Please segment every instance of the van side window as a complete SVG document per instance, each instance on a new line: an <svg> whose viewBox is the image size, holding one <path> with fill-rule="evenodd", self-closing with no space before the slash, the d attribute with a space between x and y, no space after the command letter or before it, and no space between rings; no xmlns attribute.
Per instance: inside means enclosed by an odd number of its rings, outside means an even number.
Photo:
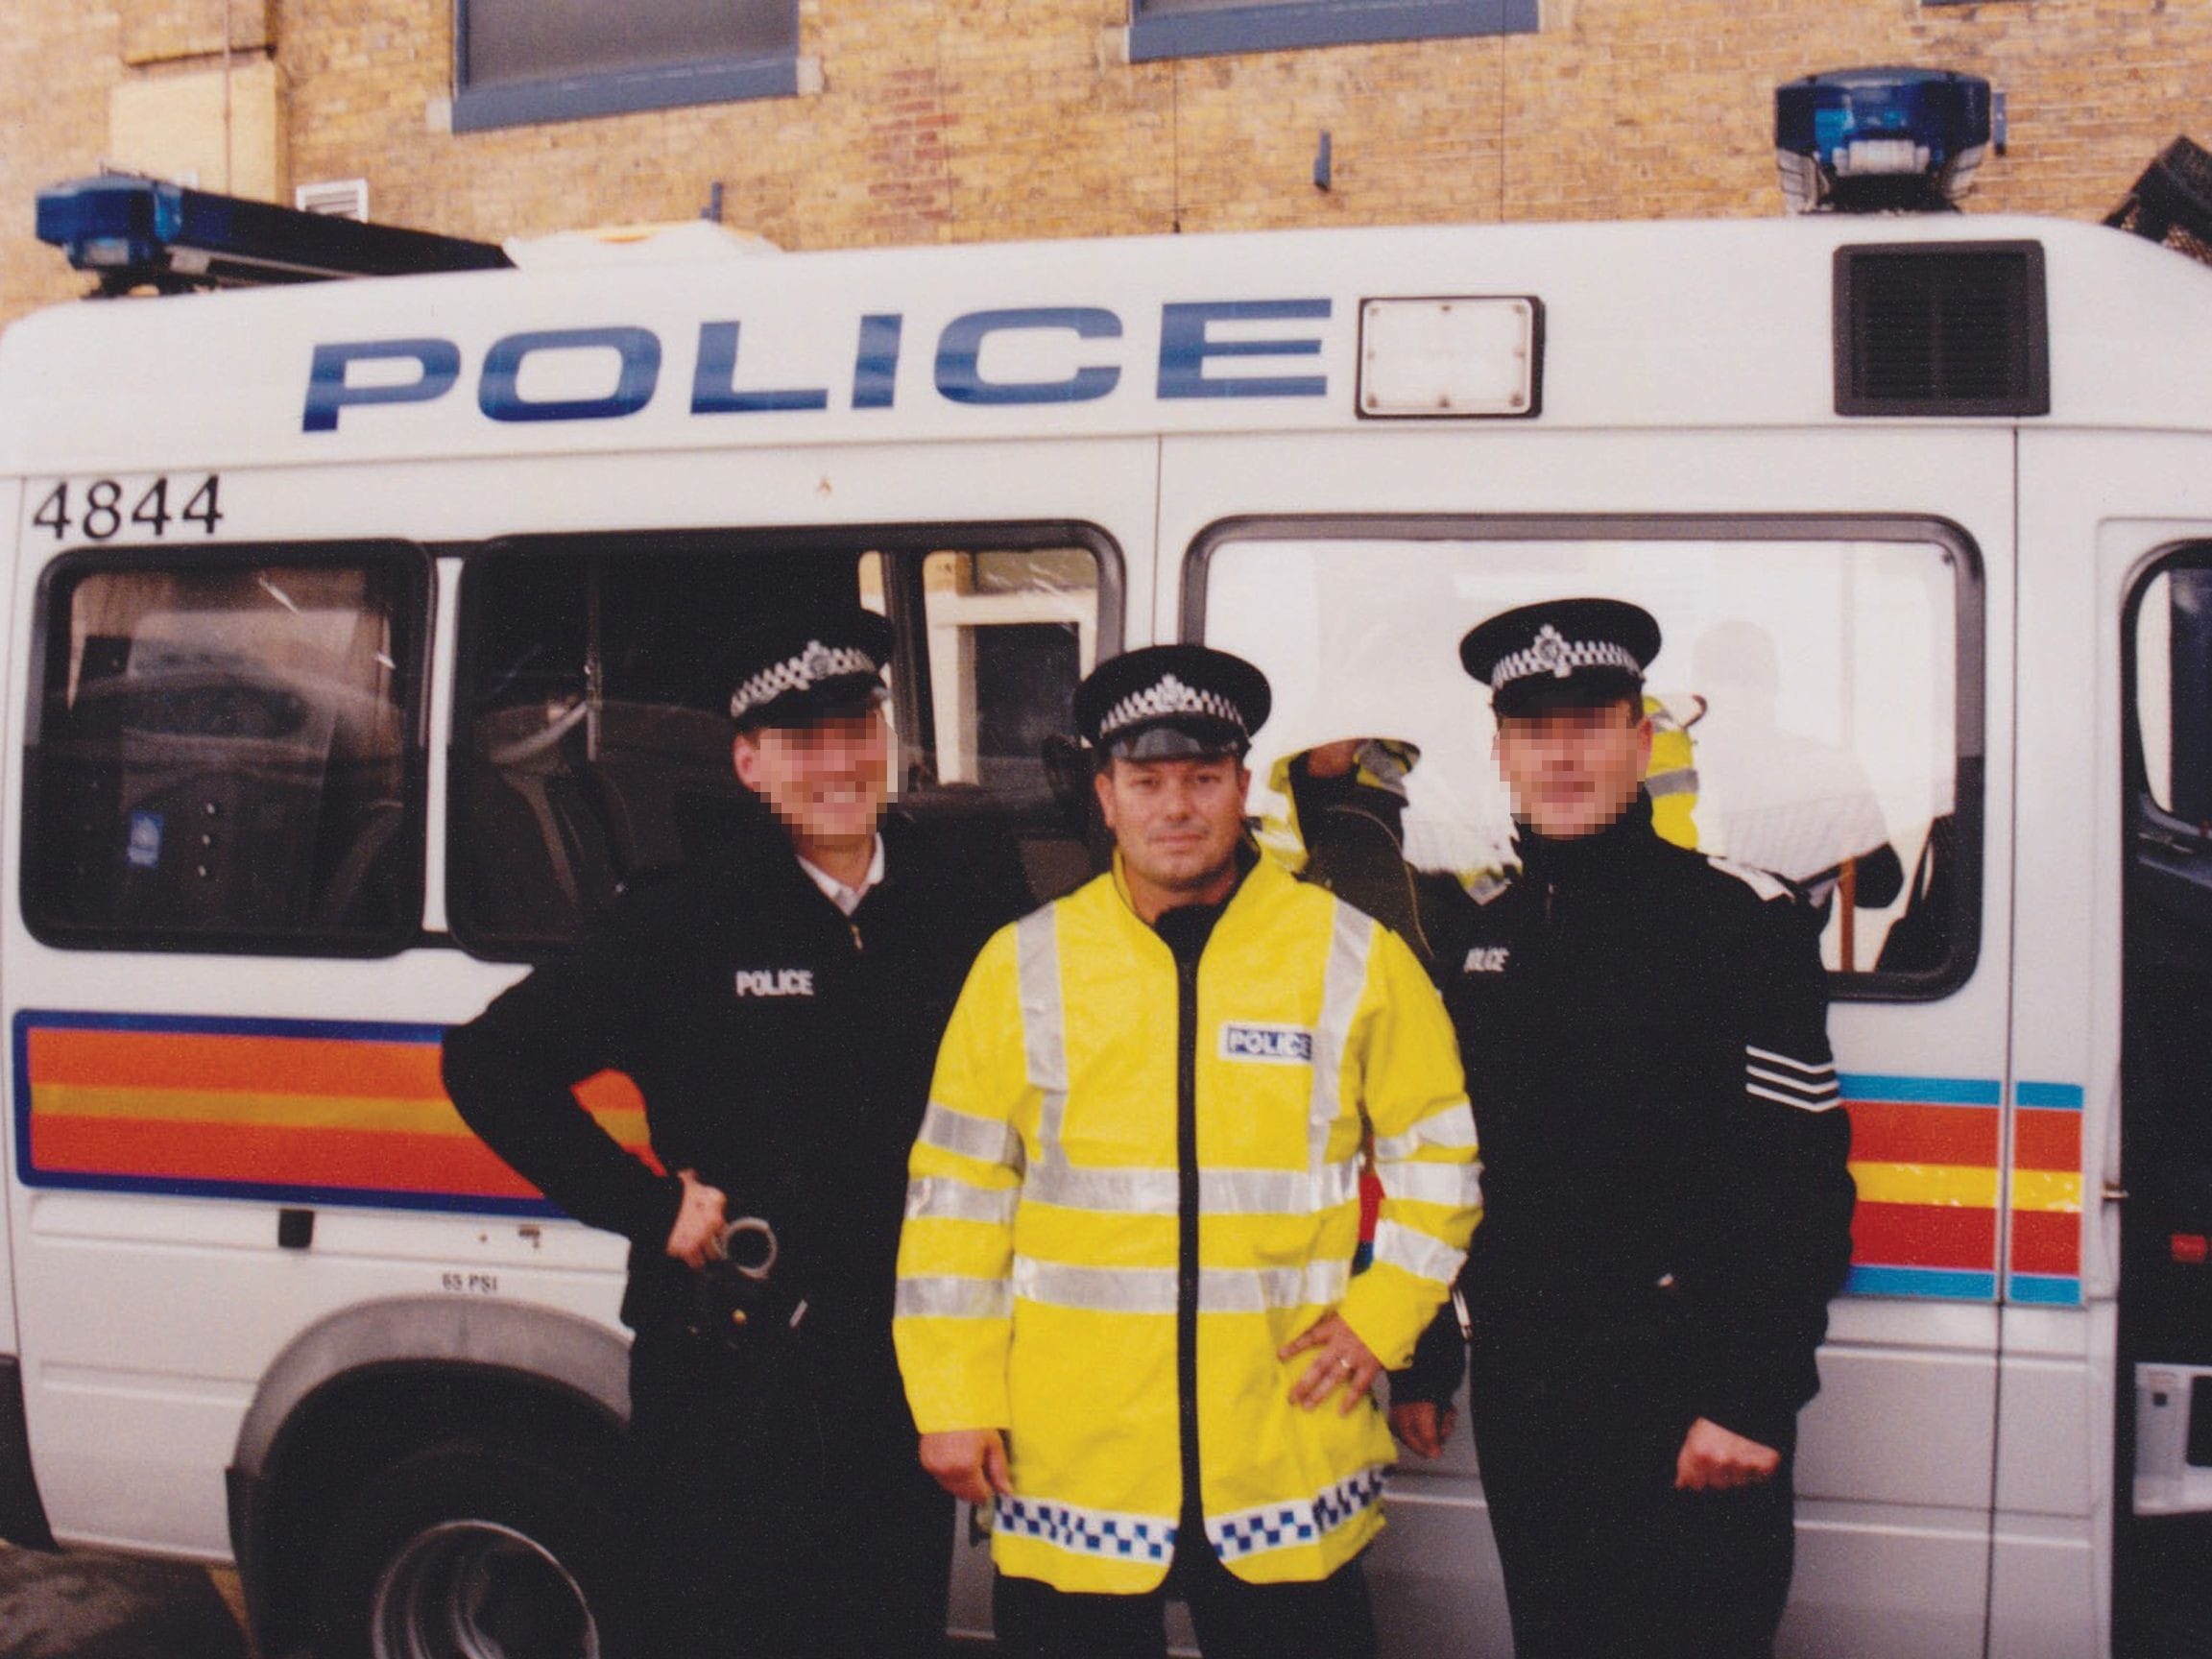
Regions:
<svg viewBox="0 0 2212 1659"><path fill-rule="evenodd" d="M536 538L504 542L470 559L463 576L455 735L449 775L448 906L457 939L477 955L526 960L558 951L624 885L717 854L756 810L732 768L730 645L746 619L763 608L854 600L892 617L900 642L891 675L892 793L902 810L959 839L989 873L1040 898L1071 887L1092 870L1079 821L1060 805L1047 766L1046 737L1067 730L1074 686L1097 655L1102 572L1110 572L1110 548L1069 544L1058 535L994 530L981 545L947 546L945 532L771 541L738 534Z"/></svg>
<svg viewBox="0 0 2212 1659"><path fill-rule="evenodd" d="M49 943L81 947L362 954L397 950L419 932L421 805L417 704L428 564L412 549L383 543L368 548L237 548L185 559L113 552L65 556L45 577L40 604L39 691L28 754L23 903L31 928Z"/></svg>
<svg viewBox="0 0 2212 1659"><path fill-rule="evenodd" d="M1255 811L1278 838L1297 832L1284 769L1292 757L1350 738L1391 738L1419 752L1405 781L1399 854L1415 872L1446 872L1467 881L1512 861L1510 804L1492 765L1489 701L1458 662L1458 637L1485 615L1545 597L1601 594L1638 602L1659 618L1665 642L1646 680L1654 756L1645 782L1660 835L1783 878L1823 918L1823 949L1839 996L1882 998L1940 997L1970 973L1978 936L1981 770L1979 580L1973 551L1954 528L1912 520L1801 522L1425 522L1238 523L1202 542L1188 605L1209 641L1250 657L1271 675L1279 700L1254 750Z"/></svg>

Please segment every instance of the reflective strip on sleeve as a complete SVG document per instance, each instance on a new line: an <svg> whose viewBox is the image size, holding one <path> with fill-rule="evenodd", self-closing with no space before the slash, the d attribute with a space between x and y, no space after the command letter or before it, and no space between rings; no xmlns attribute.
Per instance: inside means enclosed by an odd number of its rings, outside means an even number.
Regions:
<svg viewBox="0 0 2212 1659"><path fill-rule="evenodd" d="M1472 1163L1442 1164L1402 1160L1379 1161L1375 1166L1386 1199L1401 1199L1452 1208L1473 1208L1481 1202L1479 1166Z"/></svg>
<svg viewBox="0 0 2212 1659"><path fill-rule="evenodd" d="M1374 1506L1382 1499L1386 1471L1383 1465L1370 1465L1310 1498L1266 1504L1206 1520L1207 1536L1224 1561L1277 1549L1310 1544Z"/></svg>
<svg viewBox="0 0 2212 1659"><path fill-rule="evenodd" d="M979 1162L1019 1169L1023 1163L1021 1137L1006 1123L957 1111L937 1101L929 1102L917 1139L932 1147Z"/></svg>
<svg viewBox="0 0 2212 1659"><path fill-rule="evenodd" d="M910 1277L898 1280L895 1297L895 1316L902 1318L1003 1319L1011 1313L1012 1292L1005 1280L966 1277Z"/></svg>
<svg viewBox="0 0 2212 1659"><path fill-rule="evenodd" d="M1472 1113L1462 1107L1456 1107L1431 1115L1401 1135L1376 1140L1375 1154L1379 1165L1409 1161L1423 1148L1451 1149L1474 1148L1478 1142Z"/></svg>
<svg viewBox="0 0 2212 1659"><path fill-rule="evenodd" d="M1455 1281L1464 1261L1464 1252L1420 1232L1392 1221L1380 1221L1375 1230L1372 1260L1377 1263L1387 1262L1420 1278L1449 1285Z"/></svg>
<svg viewBox="0 0 2212 1659"><path fill-rule="evenodd" d="M1313 1033L1309 1166L1321 1168L1332 1128L1342 1112L1341 1086L1344 1059L1357 1011L1365 989L1368 962L1378 923L1341 900L1334 903L1333 932L1324 974L1321 1003Z"/></svg>
<svg viewBox="0 0 2212 1659"><path fill-rule="evenodd" d="M990 1189L947 1176L927 1176L909 1181L904 1214L907 1220L949 1219L1002 1224L1011 1223L1022 1197L1021 1188Z"/></svg>

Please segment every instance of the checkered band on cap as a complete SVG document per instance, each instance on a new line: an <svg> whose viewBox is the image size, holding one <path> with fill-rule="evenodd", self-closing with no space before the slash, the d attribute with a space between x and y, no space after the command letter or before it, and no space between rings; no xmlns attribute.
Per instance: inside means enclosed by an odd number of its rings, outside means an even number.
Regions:
<svg viewBox="0 0 2212 1659"><path fill-rule="evenodd" d="M1551 624L1544 625L1528 647L1501 658L1492 669L1489 682L1493 691L1518 680L1547 674L1556 679L1565 679L1578 669L1593 668L1615 669L1641 678L1644 666L1626 647L1613 640L1568 641Z"/></svg>
<svg viewBox="0 0 2212 1659"><path fill-rule="evenodd" d="M1108 743L1119 733L1138 724L1177 716L1198 716L1223 721L1249 737L1249 732L1242 713L1233 702L1220 694L1188 685L1172 674L1165 675L1151 686L1123 698L1110 709L1099 723L1099 742Z"/></svg>
<svg viewBox="0 0 2212 1659"><path fill-rule="evenodd" d="M799 654L773 664L743 681L733 693L730 707L732 718L737 719L785 694L808 689L826 680L855 675L876 675L881 667L867 652L852 647L828 647L815 638Z"/></svg>

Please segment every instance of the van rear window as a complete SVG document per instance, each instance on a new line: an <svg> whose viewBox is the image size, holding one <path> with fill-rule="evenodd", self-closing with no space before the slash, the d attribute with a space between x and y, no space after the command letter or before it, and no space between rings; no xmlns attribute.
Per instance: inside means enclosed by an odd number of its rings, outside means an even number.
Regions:
<svg viewBox="0 0 2212 1659"><path fill-rule="evenodd" d="M1186 600L1189 626L1260 664L1276 686L1275 709L1254 747L1254 814L1278 836L1298 834L1286 767L1319 745L1382 737L1411 753L1396 855L1412 871L1450 874L1472 885L1514 860L1511 805L1492 762L1489 698L1460 668L1457 641L1479 619L1521 603L1583 594L1632 600L1659 619L1664 643L1645 681L1655 743L1646 785L1661 835L1781 878L1818 912L1837 994L1876 998L1939 997L1970 974L1978 941L1982 764L1980 570L1972 546L1949 524L1900 520L1418 520L1247 521L1219 527L1202 542ZM1416 891L1399 875L1382 891Z"/></svg>
<svg viewBox="0 0 2212 1659"><path fill-rule="evenodd" d="M416 937L420 916L421 775L418 707L427 563L414 549L384 543L342 548L234 548L184 557L105 550L62 558L42 586L38 700L28 751L23 904L31 928L48 942L82 947L361 954L396 950Z"/></svg>

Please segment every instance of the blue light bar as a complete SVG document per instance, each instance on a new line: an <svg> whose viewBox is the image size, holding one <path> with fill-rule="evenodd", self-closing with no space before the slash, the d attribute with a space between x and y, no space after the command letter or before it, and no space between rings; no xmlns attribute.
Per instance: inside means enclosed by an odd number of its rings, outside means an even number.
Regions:
<svg viewBox="0 0 2212 1659"><path fill-rule="evenodd" d="M62 249L73 268L98 274L103 293L119 294L149 285L167 293L192 288L298 282L347 276L401 275L509 267L511 260L496 245L310 213L145 179L106 176L52 186L36 193L36 224L38 239Z"/></svg>
<svg viewBox="0 0 2212 1659"><path fill-rule="evenodd" d="M1987 81L1952 71L1892 67L1847 70L1812 75L1775 88L1775 145L1783 190L1791 211L1938 210L1958 205L1990 141L1992 98Z"/></svg>

